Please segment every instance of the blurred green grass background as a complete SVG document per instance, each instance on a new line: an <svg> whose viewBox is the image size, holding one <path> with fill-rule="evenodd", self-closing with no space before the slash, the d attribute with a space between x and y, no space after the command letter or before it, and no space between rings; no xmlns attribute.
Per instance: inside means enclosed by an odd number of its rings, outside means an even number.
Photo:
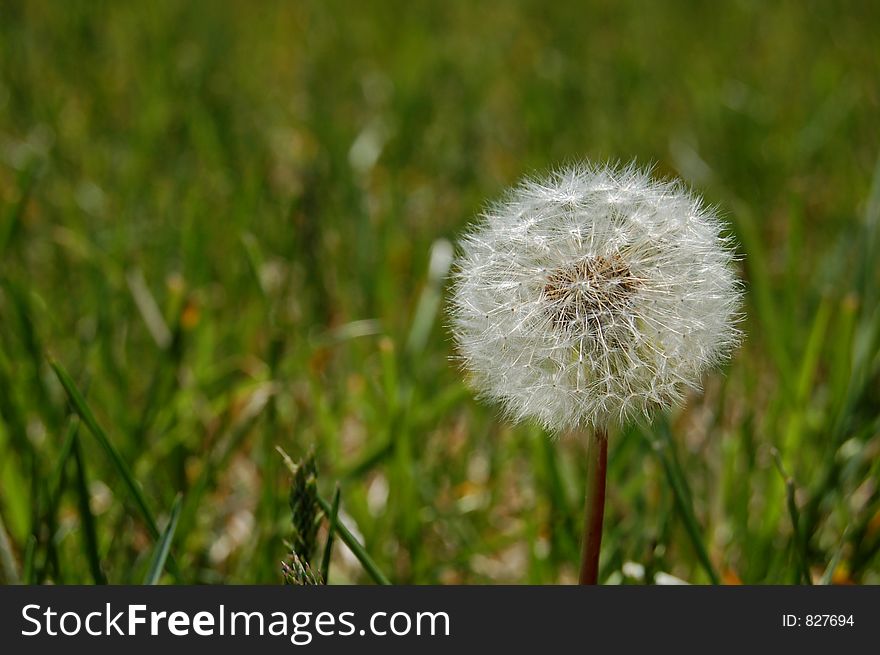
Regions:
<svg viewBox="0 0 880 655"><path fill-rule="evenodd" d="M322 495L341 484L341 516L390 580L401 583L569 582L576 579L585 461L575 439L555 443L533 426L511 426L472 399L453 363L442 303L444 279L428 265L488 201L521 176L582 158L654 162L660 175L680 175L724 211L741 246L747 291L746 341L727 370L707 377L705 392L649 429L624 429L612 440L601 578L611 582L652 582L659 572L691 582L787 583L813 581L880 583L880 250L880 57L876 37L880 6L871 2L319 2L1 2L0 7L0 521L0 580L67 583L143 581L177 493L183 497L165 581L277 583L290 532L289 475L275 447L299 457L315 445ZM65 368L136 483L140 502L102 443L74 418L52 362ZM345 547L335 548L330 582L370 580Z"/></svg>

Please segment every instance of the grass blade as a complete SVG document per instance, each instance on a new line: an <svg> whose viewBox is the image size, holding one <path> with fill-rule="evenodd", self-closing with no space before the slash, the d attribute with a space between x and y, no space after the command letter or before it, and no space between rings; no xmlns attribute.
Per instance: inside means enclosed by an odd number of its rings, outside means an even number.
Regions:
<svg viewBox="0 0 880 655"><path fill-rule="evenodd" d="M84 546L94 582L99 585L106 584L107 581L100 564L100 556L98 550L98 541L95 518L91 510L86 469L78 436L74 436L72 447L73 458L76 463L76 484L79 500L78 504L83 530Z"/></svg>
<svg viewBox="0 0 880 655"><path fill-rule="evenodd" d="M820 584L826 586L833 584L834 574L838 567L844 551L848 529L845 529L841 539L841 542L833 557L822 576Z"/></svg>
<svg viewBox="0 0 880 655"><path fill-rule="evenodd" d="M46 513L54 513L61 494L61 485L65 467L68 459L73 451L74 442L77 437L80 420L77 415L72 415L70 419L64 440L56 457L55 465L48 478L46 487L48 499Z"/></svg>
<svg viewBox="0 0 880 655"><path fill-rule="evenodd" d="M86 426L108 455L119 473L132 496L138 509L144 520L151 535L155 539L159 539L160 533L153 513L150 509L139 484L135 479L128 466L99 424L71 378L61 364L53 360L50 364L68 396L72 407ZM180 577L173 559L168 563L176 577Z"/></svg>
<svg viewBox="0 0 880 655"><path fill-rule="evenodd" d="M720 584L720 578L711 561L702 536L702 530L696 518L692 503L692 499L685 483L676 457L673 450L668 426L664 420L657 431L660 435L660 439L651 444L661 463L673 493L675 504L683 520L686 530L698 557L701 565L712 583L716 585Z"/></svg>
<svg viewBox="0 0 880 655"><path fill-rule="evenodd" d="M376 583L382 585L389 585L391 584L387 577L382 573L363 547L346 527L338 520L334 526L334 531L352 552L367 572ZM332 507L324 498L319 495L317 501L325 513L329 516L332 512Z"/></svg>
<svg viewBox="0 0 880 655"><path fill-rule="evenodd" d="M148 286L142 270L135 269L128 272L125 278L135 304L140 313L150 335L161 350L167 350L172 343L172 334L153 295Z"/></svg>
<svg viewBox="0 0 880 655"><path fill-rule="evenodd" d="M434 241L431 248L428 274L425 286L417 304L405 349L407 356L412 359L418 357L425 348L442 302L442 288L453 260L453 248L449 241L441 238Z"/></svg>
<svg viewBox="0 0 880 655"><path fill-rule="evenodd" d="M77 437L81 422L77 414L69 414L65 436L58 452L54 457L55 463L44 485L42 494L45 498L45 506L42 510L42 519L50 535L55 535L59 524L58 513L58 506L66 484L64 472L73 450L74 442ZM34 582L40 585L44 579L50 565L55 565L58 569L58 554L56 550L54 541L51 537L47 542L41 566L35 569L36 578Z"/></svg>
<svg viewBox="0 0 880 655"><path fill-rule="evenodd" d="M155 548L149 571L144 581L144 585L157 585L169 554L171 545L177 525L180 513L182 496L178 494L173 503L168 523Z"/></svg>
<svg viewBox="0 0 880 655"><path fill-rule="evenodd" d="M798 554L799 569L796 582L810 585L812 582L808 562L807 543L800 528L800 516L796 502L794 481L786 472L779 451L774 448L772 454L778 470L784 481L786 492L786 503L792 525L795 548Z"/></svg>
<svg viewBox="0 0 880 655"><path fill-rule="evenodd" d="M122 477L147 525L152 536L158 539L160 534L153 514L149 507L138 482L136 481L127 464L98 423L90 409L67 372L58 362L52 361L51 365L68 396L73 408L108 455Z"/></svg>
<svg viewBox="0 0 880 655"><path fill-rule="evenodd" d="M330 560L333 542L334 532L336 528L338 519L338 511L340 500L340 485L337 483L333 499L331 511L329 517L329 522L327 539L323 554L321 568L321 576L325 584L327 584L329 572Z"/></svg>

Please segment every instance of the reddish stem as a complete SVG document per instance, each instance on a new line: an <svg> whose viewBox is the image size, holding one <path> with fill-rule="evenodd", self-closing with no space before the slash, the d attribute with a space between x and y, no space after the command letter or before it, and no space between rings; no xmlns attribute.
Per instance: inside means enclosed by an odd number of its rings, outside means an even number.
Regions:
<svg viewBox="0 0 880 655"><path fill-rule="evenodd" d="M579 583L583 585L594 585L598 583L599 561L604 513L606 485L607 453L607 433L605 429L596 429L590 437L587 452L588 462L585 519L581 570Z"/></svg>

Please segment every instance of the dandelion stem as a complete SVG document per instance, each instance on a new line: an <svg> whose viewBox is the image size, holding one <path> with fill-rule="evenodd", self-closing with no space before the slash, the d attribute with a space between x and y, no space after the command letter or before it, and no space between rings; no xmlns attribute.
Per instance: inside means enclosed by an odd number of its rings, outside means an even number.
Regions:
<svg viewBox="0 0 880 655"><path fill-rule="evenodd" d="M586 502L580 585L593 585L598 584L599 560L604 513L606 485L607 453L607 431L603 428L596 428L590 436L587 451L588 460Z"/></svg>

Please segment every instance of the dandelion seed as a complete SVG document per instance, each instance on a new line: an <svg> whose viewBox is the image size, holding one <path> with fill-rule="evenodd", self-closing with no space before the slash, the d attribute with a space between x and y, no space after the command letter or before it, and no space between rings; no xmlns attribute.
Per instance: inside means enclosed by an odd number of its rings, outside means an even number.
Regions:
<svg viewBox="0 0 880 655"><path fill-rule="evenodd" d="M704 370L723 361L738 340L737 320L741 293L733 267L734 253L717 214L679 182L654 181L644 169L584 166L561 170L545 180L526 180L484 214L482 221L461 241L452 301L452 327L464 368L481 396L498 401L514 420L532 418L554 432L615 424L681 402L688 388L698 388Z"/></svg>

